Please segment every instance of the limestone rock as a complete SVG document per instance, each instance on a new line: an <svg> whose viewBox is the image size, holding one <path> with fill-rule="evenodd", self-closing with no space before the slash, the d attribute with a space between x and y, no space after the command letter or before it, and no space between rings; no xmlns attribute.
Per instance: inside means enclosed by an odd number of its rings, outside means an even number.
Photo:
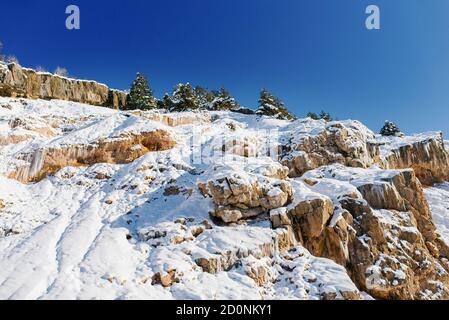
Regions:
<svg viewBox="0 0 449 320"><path fill-rule="evenodd" d="M301 176L305 172L327 164L338 163L354 167L361 167L366 168L379 161L379 148L375 143L375 135L367 128L357 121L349 121L331 122L327 123L323 120L316 120L306 119L295 121L292 125L293 128L288 139L288 143L283 146L284 152L282 159L282 163L290 168L290 176L295 177Z"/></svg>
<svg viewBox="0 0 449 320"><path fill-rule="evenodd" d="M53 99L66 100L100 106L108 106L117 109L126 105L126 93L116 90L109 89L106 85L100 84L94 81L79 80L66 78L48 73L37 72L31 69L23 68L17 64L13 63L6 65L0 62L0 96L13 97L19 97L35 99L44 99L48 100Z"/></svg>
<svg viewBox="0 0 449 320"><path fill-rule="evenodd" d="M308 172L303 178L316 181L313 186L307 185L314 192L319 192L332 199L333 207L324 213L322 204L313 206L306 202L295 206L302 209L314 219L292 220L292 226L298 238L312 254L329 258L346 267L353 280L361 290L366 291L375 298L386 299L423 299L433 290L433 294L442 297L449 297L446 287L449 283L449 267L446 263L448 246L437 235L421 185L413 170L353 169L335 165ZM437 281L443 286L433 286Z"/></svg>
<svg viewBox="0 0 449 320"><path fill-rule="evenodd" d="M422 183L426 185L431 185L440 182L449 180L449 153L445 147L441 132L429 136L417 137L411 141L407 141L407 139L399 137L389 138L391 141L385 142L384 148L386 148L384 160L384 167L394 169L413 168L417 176ZM393 147L388 145L393 143ZM394 147L395 143L399 146Z"/></svg>
<svg viewBox="0 0 449 320"><path fill-rule="evenodd" d="M256 172L245 172L242 170L232 170L214 171L219 173L211 177L206 181L198 181L198 187L204 196L212 198L215 208L211 215L221 219L226 222L236 222L241 219L255 217L264 212L268 213L270 210L283 207L291 201L292 189L288 181L272 178ZM270 175L286 177L277 171L268 170L263 172Z"/></svg>

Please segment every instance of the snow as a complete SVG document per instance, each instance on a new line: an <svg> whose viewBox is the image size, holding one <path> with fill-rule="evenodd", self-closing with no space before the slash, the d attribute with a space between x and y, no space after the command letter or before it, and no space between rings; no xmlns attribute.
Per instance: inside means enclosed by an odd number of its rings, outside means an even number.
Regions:
<svg viewBox="0 0 449 320"><path fill-rule="evenodd" d="M446 243L449 244L449 183L443 183L430 188L426 188L424 191L431 210L432 216L438 231Z"/></svg>
<svg viewBox="0 0 449 320"><path fill-rule="evenodd" d="M436 140L438 141L442 139L442 132L427 132L425 133L416 134L408 136L386 136L376 135L376 141L380 146L381 157L384 158L391 154L394 150L398 150L402 147L409 145L412 145L418 142L423 142L425 143L431 140Z"/></svg>
<svg viewBox="0 0 449 320"><path fill-rule="evenodd" d="M358 292L345 269L330 260L315 257L299 245L287 252L279 252L275 242L284 229L273 230L268 217L226 226L213 222L209 214L215 205L199 191L198 184L231 176L243 184L258 184L263 188L269 187L268 196L274 197L282 191L274 184L285 171L276 155L267 156L265 146L274 140L296 143L326 131L333 132L342 127L348 131L348 143L356 149L369 140L381 141L384 154L402 145L431 138L437 133L403 138L378 138L360 122L351 120L327 122L323 120L299 119L292 122L265 117L228 112L193 112L171 113L163 111L123 112L71 102L0 98L0 140L6 143L0 146L0 198L6 206L0 212L0 299L319 299L330 293L342 299L342 292ZM77 145L92 145L100 141L111 141L156 130L166 130L176 139L177 145L171 150L148 153L128 164L123 165L100 163L84 167L66 167L37 183L25 185L6 177L6 173L25 162L17 155L45 148L62 148ZM398 174L401 170L382 170L374 166L368 169L350 168L340 165L331 165L307 172L302 178L288 179L293 189L293 202L286 207L272 210L270 215L284 215L300 202L321 199L338 203L341 197L352 196L361 197L357 187L368 183L381 184ZM438 230L447 242L449 236L449 185L443 184L425 190ZM399 225L409 213L374 210L385 224ZM253 268L266 270L267 281L260 285L247 274ZM166 288L152 280L158 275L175 275L176 281ZM218 270L206 273L198 263L200 259L217 262ZM343 217L341 208L336 208L329 225L334 226ZM171 118L171 125L163 124L158 116ZM395 277L399 282L406 273L395 270ZM231 154L222 155L223 145L230 146ZM19 142L9 143L10 137L24 137ZM417 232L408 226L399 226L403 231ZM378 266L373 266L373 278L376 274ZM19 120L16 127L10 126L14 120ZM364 235L360 238L367 243L369 237ZM362 298L371 299L368 294L362 293ZM241 149L247 150L250 154L242 154Z"/></svg>
<svg viewBox="0 0 449 320"><path fill-rule="evenodd" d="M187 112L174 114L158 111L176 121L188 117L198 121L169 127L147 116L69 102L0 98L0 136L27 135L23 142L0 146L0 173L4 173L20 163L16 156L24 152L41 148L56 148L84 144L89 145L99 141L119 139L124 135L131 135L161 129L168 130L178 141L177 147L167 151L148 153L129 164L121 165L100 163L87 167L66 167L37 183L25 185L0 175L0 197L7 206L0 212L0 299L318 299L325 293L334 292L339 298L344 290L357 291L344 268L327 259L315 258L301 246L289 253L282 254L272 245L280 230L273 230L269 221L250 222L232 226L216 226L208 215L214 204L199 193L197 182L219 177L229 173L240 174L242 179L270 179L283 167L271 157L247 157L236 155L215 158L205 151L202 155L204 162L192 163L193 153L190 143L195 133L200 133L197 143L204 151L221 149L224 135L239 140L244 136L258 147L270 136L272 130L289 131L292 122L228 112ZM268 265L272 280L261 287L246 274L245 268L253 264ZM197 262L199 258L219 260L230 264L229 268L213 273L204 272ZM180 280L166 288L152 281L157 273L168 274L172 269ZM309 195L301 193L308 188L298 180L295 190L304 197L322 196L309 190ZM12 129L9 124L12 119L20 119L25 125ZM44 135L38 128L49 128L51 136ZM273 197L279 190L272 188L269 192ZM290 264L289 271L282 269L283 264ZM271 254L266 256L265 247L270 247Z"/></svg>
<svg viewBox="0 0 449 320"><path fill-rule="evenodd" d="M307 172L303 175L303 179L324 179L324 187L319 186L322 182L315 188L319 188L320 192L325 193L340 194L344 193L348 194L349 191L357 191L346 184L326 185L326 179L330 179L344 182L346 181L356 188L363 185L370 184L381 184L397 175L402 171L409 171L412 169L392 170L383 170L375 166L369 169L345 167L345 166L338 164L331 165ZM332 188L336 188L336 193L333 192Z"/></svg>

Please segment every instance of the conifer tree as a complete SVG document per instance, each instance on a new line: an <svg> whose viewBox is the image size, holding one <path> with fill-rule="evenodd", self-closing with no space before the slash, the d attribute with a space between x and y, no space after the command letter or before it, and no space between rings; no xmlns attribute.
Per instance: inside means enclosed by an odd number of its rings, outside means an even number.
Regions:
<svg viewBox="0 0 449 320"><path fill-rule="evenodd" d="M266 90L264 89L260 92L259 107L256 114L270 116L279 119L288 120L292 120L296 118L291 114L286 108L283 102L279 99Z"/></svg>
<svg viewBox="0 0 449 320"><path fill-rule="evenodd" d="M198 107L201 109L208 110L212 109L212 103L215 97L214 94L207 89L205 88L200 86L196 86L194 90L195 95L198 103Z"/></svg>
<svg viewBox="0 0 449 320"><path fill-rule="evenodd" d="M384 136L401 136L402 134L399 128L393 122L386 120L384 125L380 131L380 134Z"/></svg>
<svg viewBox="0 0 449 320"><path fill-rule="evenodd" d="M212 103L212 110L230 110L228 111L236 110L240 108L239 104L236 101L229 93L224 87L221 87L219 91L214 93L215 97Z"/></svg>
<svg viewBox="0 0 449 320"><path fill-rule="evenodd" d="M171 96L167 93L165 93L162 99L157 101L157 105L159 109L171 110L171 109L173 106L173 102Z"/></svg>
<svg viewBox="0 0 449 320"><path fill-rule="evenodd" d="M319 116L319 119L322 119L326 121L332 121L332 117L331 116L328 112L322 111L321 112Z"/></svg>
<svg viewBox="0 0 449 320"><path fill-rule="evenodd" d="M188 83L186 84L178 84L173 93L172 98L173 105L170 107L170 111L174 111L178 112L192 110L197 110L199 107L199 102L195 93L191 85Z"/></svg>
<svg viewBox="0 0 449 320"><path fill-rule="evenodd" d="M318 115L316 113L312 112L308 112L307 115L307 117L312 119L314 120L318 120L320 119Z"/></svg>
<svg viewBox="0 0 449 320"><path fill-rule="evenodd" d="M146 110L153 109L157 107L156 100L153 95L152 91L145 76L139 73L138 72L136 78L132 83L130 91L127 97L127 100L125 110L136 110L134 109Z"/></svg>

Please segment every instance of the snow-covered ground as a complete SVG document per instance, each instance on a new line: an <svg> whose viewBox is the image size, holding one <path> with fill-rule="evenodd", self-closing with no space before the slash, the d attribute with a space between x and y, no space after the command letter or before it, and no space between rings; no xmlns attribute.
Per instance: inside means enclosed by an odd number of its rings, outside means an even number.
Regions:
<svg viewBox="0 0 449 320"><path fill-rule="evenodd" d="M324 294L350 290L357 291L344 268L329 260L314 257L301 247L286 253L275 252L268 257L261 253L261 247L272 242L278 231L272 229L269 221L250 222L232 226L216 226L209 218L212 202L199 193L196 186L199 175L221 160L212 151L221 150L223 136L235 140L258 144L270 138L271 130L289 126L288 122L223 112L212 114L213 123L195 123L170 127L148 119L107 109L62 101L20 100L0 98L0 136L3 142L0 151L0 198L5 205L0 214L0 299L257 299L319 299ZM19 155L41 148L61 148L68 145L90 145L129 133L137 133L154 128L166 130L177 139L177 147L168 151L150 152L128 164L100 163L89 166L66 167L37 183L24 184L6 177L11 170L25 161ZM212 273L204 272L197 264L197 259L218 257L229 251L247 253L229 270ZM255 171L264 169L274 162L271 158L245 158L237 155L233 161L237 165L244 162ZM266 265L271 281L259 286L247 273L252 267ZM174 283L166 289L154 279L158 275L173 275ZM194 159L191 142L196 136L203 149L199 159ZM198 117L198 113L183 116Z"/></svg>
<svg viewBox="0 0 449 320"><path fill-rule="evenodd" d="M340 299L345 292L355 292L365 299L370 296L359 292L344 268L330 260L314 257L300 245L283 253L274 245L282 237L281 230L273 230L267 217L226 225L212 220L209 214L214 208L213 200L204 196L198 188L198 182L221 178L228 171L239 174L247 182L274 175L280 164L274 158L278 148L273 148L272 157L255 155L272 147L272 141L291 141L295 143L308 136L314 136L336 124L306 119L291 122L227 112L165 114L157 111L140 114L123 112L69 102L0 98L0 299L320 299L329 294ZM77 146L91 148L155 130L167 131L176 141L176 147L164 151L150 152L129 161L118 162L111 158L108 162L64 167L34 183L25 184L10 178L13 170L36 162L34 158L48 150ZM371 179L387 178L388 173L373 167L373 176L366 176L363 170L339 171L344 176L325 178L311 190L298 180L293 180L294 202L309 197L329 197L356 192L354 187ZM442 185L425 190L435 219L441 234L449 241L449 185ZM373 133L358 121L339 121L340 126L358 129L362 141L375 138ZM217 270L204 272L200 261L215 261ZM423 138L411 137L398 141L383 141L387 147ZM359 140L351 135L349 142L358 148ZM172 122L156 121L163 116L171 117ZM221 156L224 148L231 151L231 155ZM351 180L351 186L337 180Z"/></svg>
<svg viewBox="0 0 449 320"><path fill-rule="evenodd" d="M439 232L444 240L449 244L449 183L445 183L429 188L425 189L425 194L430 206L433 218Z"/></svg>

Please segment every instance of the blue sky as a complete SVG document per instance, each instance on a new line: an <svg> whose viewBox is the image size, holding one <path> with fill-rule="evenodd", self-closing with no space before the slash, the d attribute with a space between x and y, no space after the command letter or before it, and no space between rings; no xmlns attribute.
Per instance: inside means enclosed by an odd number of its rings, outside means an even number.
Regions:
<svg viewBox="0 0 449 320"><path fill-rule="evenodd" d="M385 119L393 120L407 133L442 129L449 137L449 1L445 0L290 0L143 0L139 1L75 0L35 1L34 0L3 1L0 23L0 39L4 44L5 53L17 56L22 65L30 67L41 65L52 71L57 66L66 67L73 76L100 81L116 88L126 90L138 71L147 75L157 97L170 90L179 82L189 82L215 89L223 85L245 106L256 107L259 91L263 86L280 97L295 114L301 116L310 111L326 110L339 119L351 118L360 120L377 132ZM381 10L381 31L368 31L365 27L365 7L370 4L377 4ZM70 4L79 5L81 12L81 29L75 32L65 29L65 7Z"/></svg>

